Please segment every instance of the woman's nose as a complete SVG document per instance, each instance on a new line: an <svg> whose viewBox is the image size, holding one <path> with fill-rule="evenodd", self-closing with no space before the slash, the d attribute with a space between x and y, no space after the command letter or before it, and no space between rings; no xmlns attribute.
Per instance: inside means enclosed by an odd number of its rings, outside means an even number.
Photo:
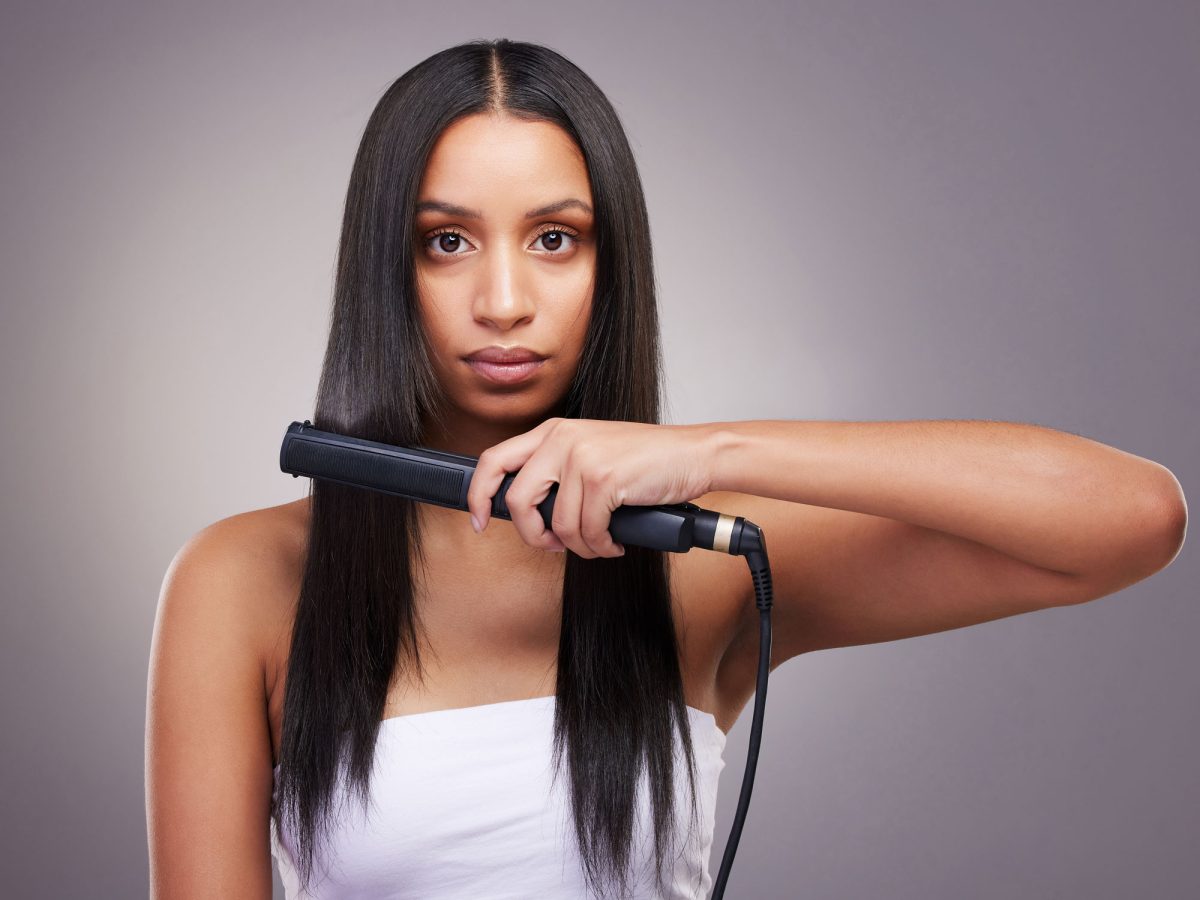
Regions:
<svg viewBox="0 0 1200 900"><path fill-rule="evenodd" d="M505 246L493 249L485 266L481 267L482 282L477 288L474 313L477 319L488 322L498 328L507 329L533 315L535 308L526 261L522 259L520 250Z"/></svg>

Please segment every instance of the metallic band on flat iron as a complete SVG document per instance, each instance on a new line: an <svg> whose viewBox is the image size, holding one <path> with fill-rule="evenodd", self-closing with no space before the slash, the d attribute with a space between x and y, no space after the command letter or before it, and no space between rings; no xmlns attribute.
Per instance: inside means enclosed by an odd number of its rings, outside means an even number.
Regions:
<svg viewBox="0 0 1200 900"><path fill-rule="evenodd" d="M725 514L720 514L715 528L712 549L715 551L728 553L732 536L732 532L736 517Z"/></svg>

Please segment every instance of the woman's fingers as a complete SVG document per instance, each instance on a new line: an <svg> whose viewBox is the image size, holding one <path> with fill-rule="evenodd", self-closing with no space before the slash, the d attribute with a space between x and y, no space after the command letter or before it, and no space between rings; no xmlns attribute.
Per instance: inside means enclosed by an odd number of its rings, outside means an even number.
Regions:
<svg viewBox="0 0 1200 900"><path fill-rule="evenodd" d="M580 482L582 489L582 497L580 527L582 539L593 551L597 556L616 557L623 555L624 549L613 540L608 530L611 520L611 512L619 503L610 505L611 485L607 479L593 479L581 478Z"/></svg>
<svg viewBox="0 0 1200 900"><path fill-rule="evenodd" d="M522 469L526 462L543 441L546 435L559 419L547 419L531 431L513 437L485 450L479 457L468 489L467 504L472 517L479 523L480 532L486 527L490 518L491 503L507 473ZM513 488L521 477L519 473L505 498L511 497Z"/></svg>
<svg viewBox="0 0 1200 900"><path fill-rule="evenodd" d="M532 430L513 437L485 450L478 460L468 492L467 505L482 531L489 521L492 500L509 472L517 472L506 494L506 503L512 523L526 544L541 550L563 550L568 547L582 558L619 557L625 552L613 539L609 531L612 510L622 503L611 459L595 449L580 453L577 438L584 424L561 419L548 419ZM551 527L547 528L538 507L557 484ZM594 422L585 427L596 428Z"/></svg>
<svg viewBox="0 0 1200 900"><path fill-rule="evenodd" d="M564 546L551 529L547 528L538 506L548 495L555 482L553 478L536 471L526 464L515 477L506 495L509 512L513 523L521 536L529 545L541 550L561 550Z"/></svg>

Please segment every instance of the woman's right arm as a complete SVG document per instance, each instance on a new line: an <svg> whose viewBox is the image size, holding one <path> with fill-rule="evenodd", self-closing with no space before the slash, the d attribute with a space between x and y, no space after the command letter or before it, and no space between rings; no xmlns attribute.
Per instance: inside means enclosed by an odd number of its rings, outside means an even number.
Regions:
<svg viewBox="0 0 1200 900"><path fill-rule="evenodd" d="M179 550L167 570L160 595L152 641L148 681L145 764L151 898L206 896L270 897L272 886L269 831L273 770L262 647L262 598L271 595L272 562L263 548L262 534L244 514L220 521L198 532Z"/></svg>

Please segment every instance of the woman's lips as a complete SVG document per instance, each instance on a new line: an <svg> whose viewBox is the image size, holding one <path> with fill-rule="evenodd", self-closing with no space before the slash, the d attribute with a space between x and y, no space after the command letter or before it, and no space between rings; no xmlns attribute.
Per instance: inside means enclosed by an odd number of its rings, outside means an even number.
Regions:
<svg viewBox="0 0 1200 900"><path fill-rule="evenodd" d="M543 359L516 363L492 363L469 357L466 361L477 373L494 382L504 384L511 384L519 382L531 376L547 360Z"/></svg>

